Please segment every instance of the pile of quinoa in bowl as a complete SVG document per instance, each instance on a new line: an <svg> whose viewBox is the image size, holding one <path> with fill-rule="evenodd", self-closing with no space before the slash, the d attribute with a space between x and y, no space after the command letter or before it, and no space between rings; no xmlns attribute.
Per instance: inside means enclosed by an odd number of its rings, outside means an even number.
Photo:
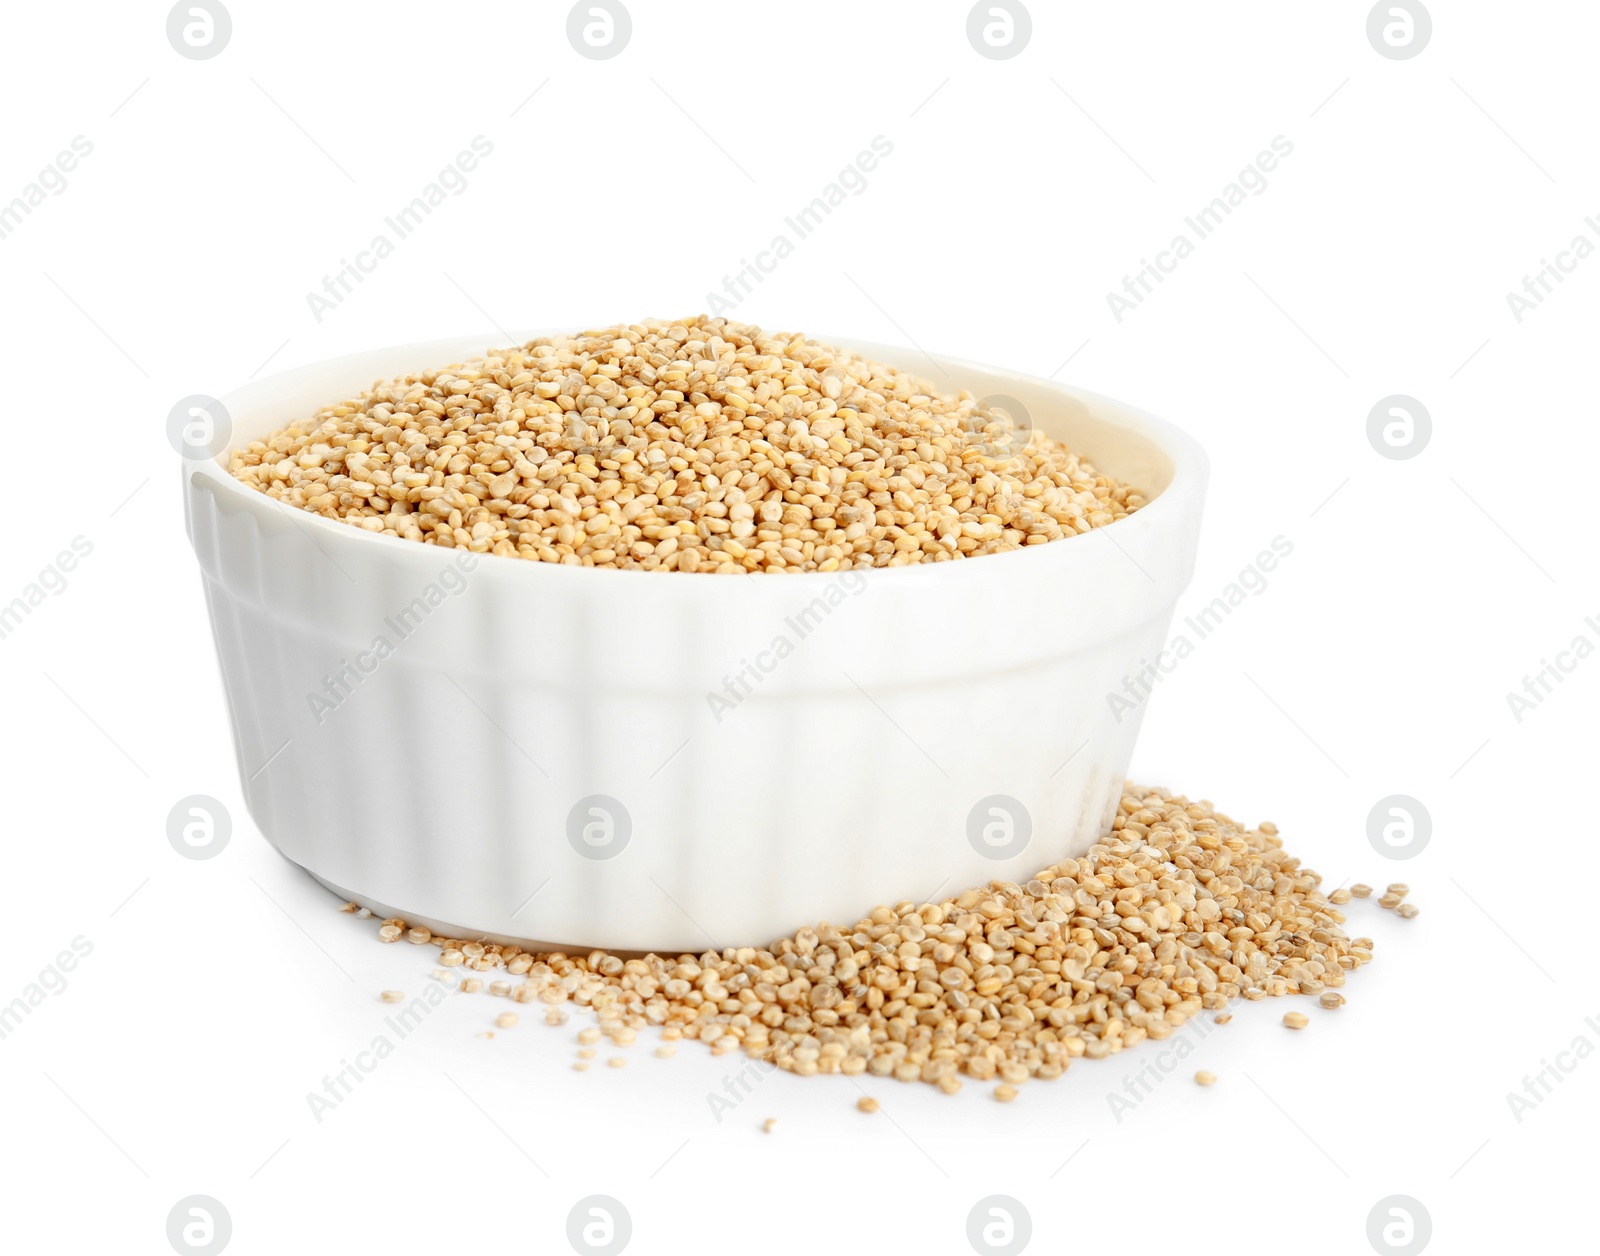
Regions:
<svg viewBox="0 0 1600 1256"><path fill-rule="evenodd" d="M717 318L693 317L544 337L472 360L383 382L233 452L228 470L241 482L286 504L377 533L414 541L548 563L685 572L821 572L962 559L1058 541L1112 523L1145 505L1145 497L1003 409L797 334L775 333Z"/></svg>

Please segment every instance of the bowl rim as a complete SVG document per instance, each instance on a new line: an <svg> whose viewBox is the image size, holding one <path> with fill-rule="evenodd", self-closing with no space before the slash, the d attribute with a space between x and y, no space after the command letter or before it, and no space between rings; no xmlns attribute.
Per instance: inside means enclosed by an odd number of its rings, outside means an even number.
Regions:
<svg viewBox="0 0 1600 1256"><path fill-rule="evenodd" d="M914 369L900 364L917 354L940 365L1004 376L1078 400L1100 421L1132 432L1150 442L1172 462L1169 483L1135 512L1067 541L1105 533L1113 544L1132 534L1179 523L1197 494L1203 494L1209 477L1209 459L1197 440L1171 422L1110 396L1027 373L958 356L844 337L810 334L808 338L914 373ZM237 445L230 435L230 442L212 458L183 458L185 486L192 490L209 489L248 509L313 530L314 534L341 544L382 544L380 552L404 563L407 550L431 560L458 547L431 546L362 528L290 505L246 485L229 471L226 462ZM459 336L383 346L305 363L244 384L217 398L231 413L238 401L296 376L384 354L458 354L466 343L483 343L487 338ZM785 573L777 588L813 587L838 580L841 575L859 574L877 583L955 577L974 565L966 560L841 570ZM471 551L475 559L501 559L490 570L530 569L521 579L565 579L561 572L587 571L589 580L656 577L661 573L641 569L549 563ZM1063 562L1072 546L1050 543L982 556L981 569L1000 575L999 561L1010 560L1012 574L1021 574L1016 564L1032 551L1056 551ZM519 346L539 338L577 334L570 330L535 329L513 333ZM472 353L491 353L491 341ZM712 576L715 571L685 574Z"/></svg>

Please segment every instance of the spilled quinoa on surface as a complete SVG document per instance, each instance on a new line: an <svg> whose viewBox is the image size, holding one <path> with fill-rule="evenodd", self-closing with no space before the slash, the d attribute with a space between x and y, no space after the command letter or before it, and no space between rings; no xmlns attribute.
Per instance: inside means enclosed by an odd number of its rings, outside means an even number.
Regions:
<svg viewBox="0 0 1600 1256"><path fill-rule="evenodd" d="M576 1036L586 1050L605 1036L623 1048L654 1026L665 1040L696 1039L717 1054L736 1050L800 1075L839 1074L927 1082L953 1094L965 1078L1003 1083L995 1098L1014 1098L1016 1084L1058 1077L1076 1060L1105 1058L1144 1041L1166 1039L1205 1011L1224 1024L1234 1000L1293 995L1318 996L1324 1009L1337 1008L1347 977L1372 959L1372 940L1346 934L1344 914L1320 888L1322 879L1285 850L1274 824L1245 827L1205 802L1129 783L1109 832L1083 856L1045 867L1023 884L996 880L934 902L881 905L851 925L816 924L762 947L626 958L597 949L535 952L468 938L441 937L397 918L383 921L378 938L439 947L438 980L455 982L454 969L470 970L457 987L467 994L485 989L476 972L504 972L487 991L520 1004L544 1004L550 1025L563 1025L570 1005L592 1011L598 1022ZM1292 1029L1310 1022L1296 1010L1283 1019Z"/></svg>

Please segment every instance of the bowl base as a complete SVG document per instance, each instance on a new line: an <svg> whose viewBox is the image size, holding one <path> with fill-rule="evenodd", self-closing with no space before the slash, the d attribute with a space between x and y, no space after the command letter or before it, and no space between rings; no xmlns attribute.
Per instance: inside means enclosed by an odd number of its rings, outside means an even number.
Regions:
<svg viewBox="0 0 1600 1256"><path fill-rule="evenodd" d="M369 910L380 920L395 918L405 921L408 927L425 927L436 937L445 937L489 943L505 946L513 945L525 952L544 954L556 952L571 956L585 955L594 950L601 949L624 960L654 954L674 957L691 952L657 952L558 943L468 928L409 911L376 900L338 885L289 858L291 863L344 902L352 902Z"/></svg>

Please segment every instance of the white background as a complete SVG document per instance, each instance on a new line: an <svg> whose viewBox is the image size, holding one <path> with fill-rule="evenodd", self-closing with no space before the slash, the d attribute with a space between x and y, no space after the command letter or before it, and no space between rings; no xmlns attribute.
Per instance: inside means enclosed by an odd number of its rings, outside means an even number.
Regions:
<svg viewBox="0 0 1600 1256"><path fill-rule="evenodd" d="M7 446L0 602L16 597L76 535L94 551L0 646L5 719L2 1004L21 994L80 935L94 949L0 1044L0 1190L7 1250L165 1252L168 1209L192 1193L224 1203L238 1253L366 1247L564 1251L568 1209L592 1193L623 1202L637 1253L880 1245L965 1252L968 1209L991 1193L1021 1201L1039 1252L1157 1243L1210 1253L1273 1240L1314 1252L1364 1252L1371 1207L1396 1193L1422 1202L1439 1252L1550 1244L1591 1189L1598 1060L1579 1058L1551 1097L1516 1121L1506 1097L1581 1036L1600 1048L1590 929L1594 657L1518 723L1505 698L1600 615L1592 536L1600 260L1588 259L1518 324L1505 297L1600 215L1593 6L1433 3L1433 39L1414 60L1385 59L1366 40L1366 4L1034 4L1032 42L1013 60L985 60L967 43L965 3L632 3L632 43L612 61L586 61L565 40L565 3L234 3L232 42L211 61L180 58L165 38L163 4L24 5L7 10L0 203L19 193L80 134L94 150L0 245ZM259 838L244 811L165 415L177 398L356 349L519 326L583 326L689 313L879 134L894 153L736 312L767 326L910 344L1072 381L1175 419L1207 446L1214 472L1198 569L1179 616L1206 604L1278 534L1294 553L1156 692L1133 770L1253 822L1269 817L1326 882L1408 880L1422 914L1412 922L1354 903L1351 930L1377 939L1376 961L1300 1034L1281 1029L1282 1000L1248 1004L1120 1122L1106 1098L1153 1058L1151 1045L1025 1088L1017 1103L874 1081L882 1113L859 1115L849 1080L773 1075L719 1124L705 1098L744 1062L686 1044L668 1061L637 1045L625 1070L569 1071L579 1021L477 1038L503 1003L458 995L319 1124L305 1098L381 1029L381 988L420 989L432 949L383 946ZM321 322L305 299L478 134L495 145L468 184ZM1117 322L1105 297L1280 134L1294 153L1140 308ZM233 810L233 842L213 861L184 861L166 842L168 809L200 792ZM1421 857L1395 863L1367 843L1367 811L1393 792L1421 799L1435 828ZM1417 397L1434 421L1424 453L1393 462L1367 443L1367 411L1391 393Z"/></svg>

